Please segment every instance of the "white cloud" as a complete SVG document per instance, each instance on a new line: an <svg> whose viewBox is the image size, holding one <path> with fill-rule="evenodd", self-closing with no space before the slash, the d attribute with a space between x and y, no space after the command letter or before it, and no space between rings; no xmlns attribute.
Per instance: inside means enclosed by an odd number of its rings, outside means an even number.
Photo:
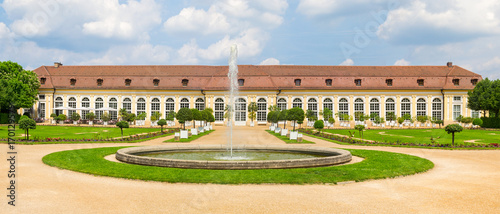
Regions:
<svg viewBox="0 0 500 214"><path fill-rule="evenodd" d="M410 65L410 62L405 60L406 59L399 59L401 60L397 60L394 64L394 65L399 66L406 66Z"/></svg>
<svg viewBox="0 0 500 214"><path fill-rule="evenodd" d="M350 66L354 65L354 61L351 59L346 59L346 60L339 64L339 65L344 66Z"/></svg>
<svg viewBox="0 0 500 214"><path fill-rule="evenodd" d="M365 13L369 11L374 11L378 10L381 6L388 7L392 1L388 0L301 0L297 8L298 12L311 17L317 16L332 15L353 15L361 13Z"/></svg>
<svg viewBox="0 0 500 214"><path fill-rule="evenodd" d="M280 61L278 59L274 58L268 58L266 59L259 63L261 64L258 65L280 65Z"/></svg>
<svg viewBox="0 0 500 214"><path fill-rule="evenodd" d="M200 9L198 10L193 7L184 8L179 14L168 19L164 24L165 29L169 32L200 32L205 35L210 34L223 34L227 32L230 28L230 26L226 19L226 16L211 9L208 11L202 10Z"/></svg>
<svg viewBox="0 0 500 214"><path fill-rule="evenodd" d="M264 47L264 43L268 38L268 34L256 28L252 28L254 29L249 29L243 32L236 38L232 39L228 36L226 36L221 40L209 46L205 49L198 49L199 57L209 60L214 60L226 58L229 56L229 49L232 44L238 44L238 56L243 58L248 57L255 56L261 53L261 52Z"/></svg>

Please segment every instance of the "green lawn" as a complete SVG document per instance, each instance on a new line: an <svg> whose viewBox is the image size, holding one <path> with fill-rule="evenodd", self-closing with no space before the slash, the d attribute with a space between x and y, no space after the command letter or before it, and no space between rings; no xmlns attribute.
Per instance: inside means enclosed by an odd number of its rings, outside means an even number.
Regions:
<svg viewBox="0 0 500 214"><path fill-rule="evenodd" d="M30 140L37 138L41 139L50 138L73 139L77 139L112 138L121 137L121 133L120 128L116 127L108 127L68 126L37 126L36 129L29 130ZM128 128L123 130L123 135L126 136L143 133L155 132L159 132L161 128ZM0 138L6 138L8 133L7 126L0 126ZM16 126L16 138L20 139L24 139L25 132Z"/></svg>
<svg viewBox="0 0 500 214"><path fill-rule="evenodd" d="M314 142L305 140L303 138L302 142L298 142L297 140L289 140L289 138L285 136L281 136L281 134L280 133L276 133L273 131L267 130L265 131L272 135L278 138L288 144L315 144Z"/></svg>
<svg viewBox="0 0 500 214"><path fill-rule="evenodd" d="M119 149L125 147L109 147L103 148L72 150L58 152L47 155L42 159L45 164L56 167L96 175L141 180L146 180L166 182L236 184L282 183L287 184L309 184L336 183L346 181L360 181L372 179L381 179L421 173L433 168L434 164L429 160L414 156L396 153L365 150L349 150L353 155L365 158L363 162L339 166L309 168L287 169L238 170L214 170L169 168L112 162L104 159L105 156L113 154Z"/></svg>
<svg viewBox="0 0 500 214"><path fill-rule="evenodd" d="M371 129L363 131L363 139L364 139L382 142L395 142L420 143L424 143L426 144L431 143L431 137L434 139L435 143L442 144L451 144L452 135L447 133L444 129ZM475 130L465 129L459 133L455 133L455 144L463 144L464 142L474 140L475 143L480 144L500 143L500 131ZM354 137L359 139L359 134L356 130L338 129L322 129L325 132L349 136L349 131L356 133Z"/></svg>

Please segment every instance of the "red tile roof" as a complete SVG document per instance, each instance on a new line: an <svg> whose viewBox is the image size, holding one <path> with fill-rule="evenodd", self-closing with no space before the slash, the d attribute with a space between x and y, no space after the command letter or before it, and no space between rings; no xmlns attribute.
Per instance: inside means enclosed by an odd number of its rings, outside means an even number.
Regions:
<svg viewBox="0 0 500 214"><path fill-rule="evenodd" d="M310 89L314 90L327 89L350 89L354 90L379 89L473 89L471 79L482 80L481 76L458 66L320 66L280 65L239 65L239 78L245 79L244 86L240 86L240 90L262 90L295 89L299 90ZM62 65L57 68L53 66L42 66L34 70L40 78L45 77L47 82L40 88L52 88L61 89L65 88L84 89L152 89L175 90L228 90L228 66L203 66L181 65L135 66L70 66ZM326 86L325 79L333 79L333 86ZM460 79L460 86L454 86L451 79ZM181 79L188 79L189 83L187 87L182 86ZM362 79L362 86L356 86L354 82L355 79ZM385 79L393 79L393 86L387 86ZM425 79L424 86L418 86L417 79ZM100 78L104 80L102 86L98 87L96 81ZM301 86L295 86L294 79L301 79ZM125 86L125 79L133 80L130 86ZM153 83L153 79L160 79L159 85L155 87ZM70 85L70 78L76 78L75 86Z"/></svg>

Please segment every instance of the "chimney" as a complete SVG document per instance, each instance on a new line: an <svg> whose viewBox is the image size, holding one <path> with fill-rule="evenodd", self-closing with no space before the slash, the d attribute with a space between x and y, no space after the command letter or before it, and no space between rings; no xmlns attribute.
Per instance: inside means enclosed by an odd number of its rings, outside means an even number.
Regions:
<svg viewBox="0 0 500 214"><path fill-rule="evenodd" d="M447 62L447 67L453 67L453 63L451 62Z"/></svg>
<svg viewBox="0 0 500 214"><path fill-rule="evenodd" d="M54 62L54 67L57 68L63 65L61 62Z"/></svg>

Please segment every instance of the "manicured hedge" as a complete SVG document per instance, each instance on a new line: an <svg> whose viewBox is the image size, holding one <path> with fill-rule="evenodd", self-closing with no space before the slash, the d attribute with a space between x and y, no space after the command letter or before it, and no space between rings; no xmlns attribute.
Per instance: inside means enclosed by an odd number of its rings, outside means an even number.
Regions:
<svg viewBox="0 0 500 214"><path fill-rule="evenodd" d="M0 124L9 124L9 113L0 113ZM21 116L22 115L20 115L16 113L16 124L18 121Z"/></svg>
<svg viewBox="0 0 500 214"><path fill-rule="evenodd" d="M480 126L483 128L500 128L500 118L486 117L481 117L482 121L483 119L483 124Z"/></svg>

